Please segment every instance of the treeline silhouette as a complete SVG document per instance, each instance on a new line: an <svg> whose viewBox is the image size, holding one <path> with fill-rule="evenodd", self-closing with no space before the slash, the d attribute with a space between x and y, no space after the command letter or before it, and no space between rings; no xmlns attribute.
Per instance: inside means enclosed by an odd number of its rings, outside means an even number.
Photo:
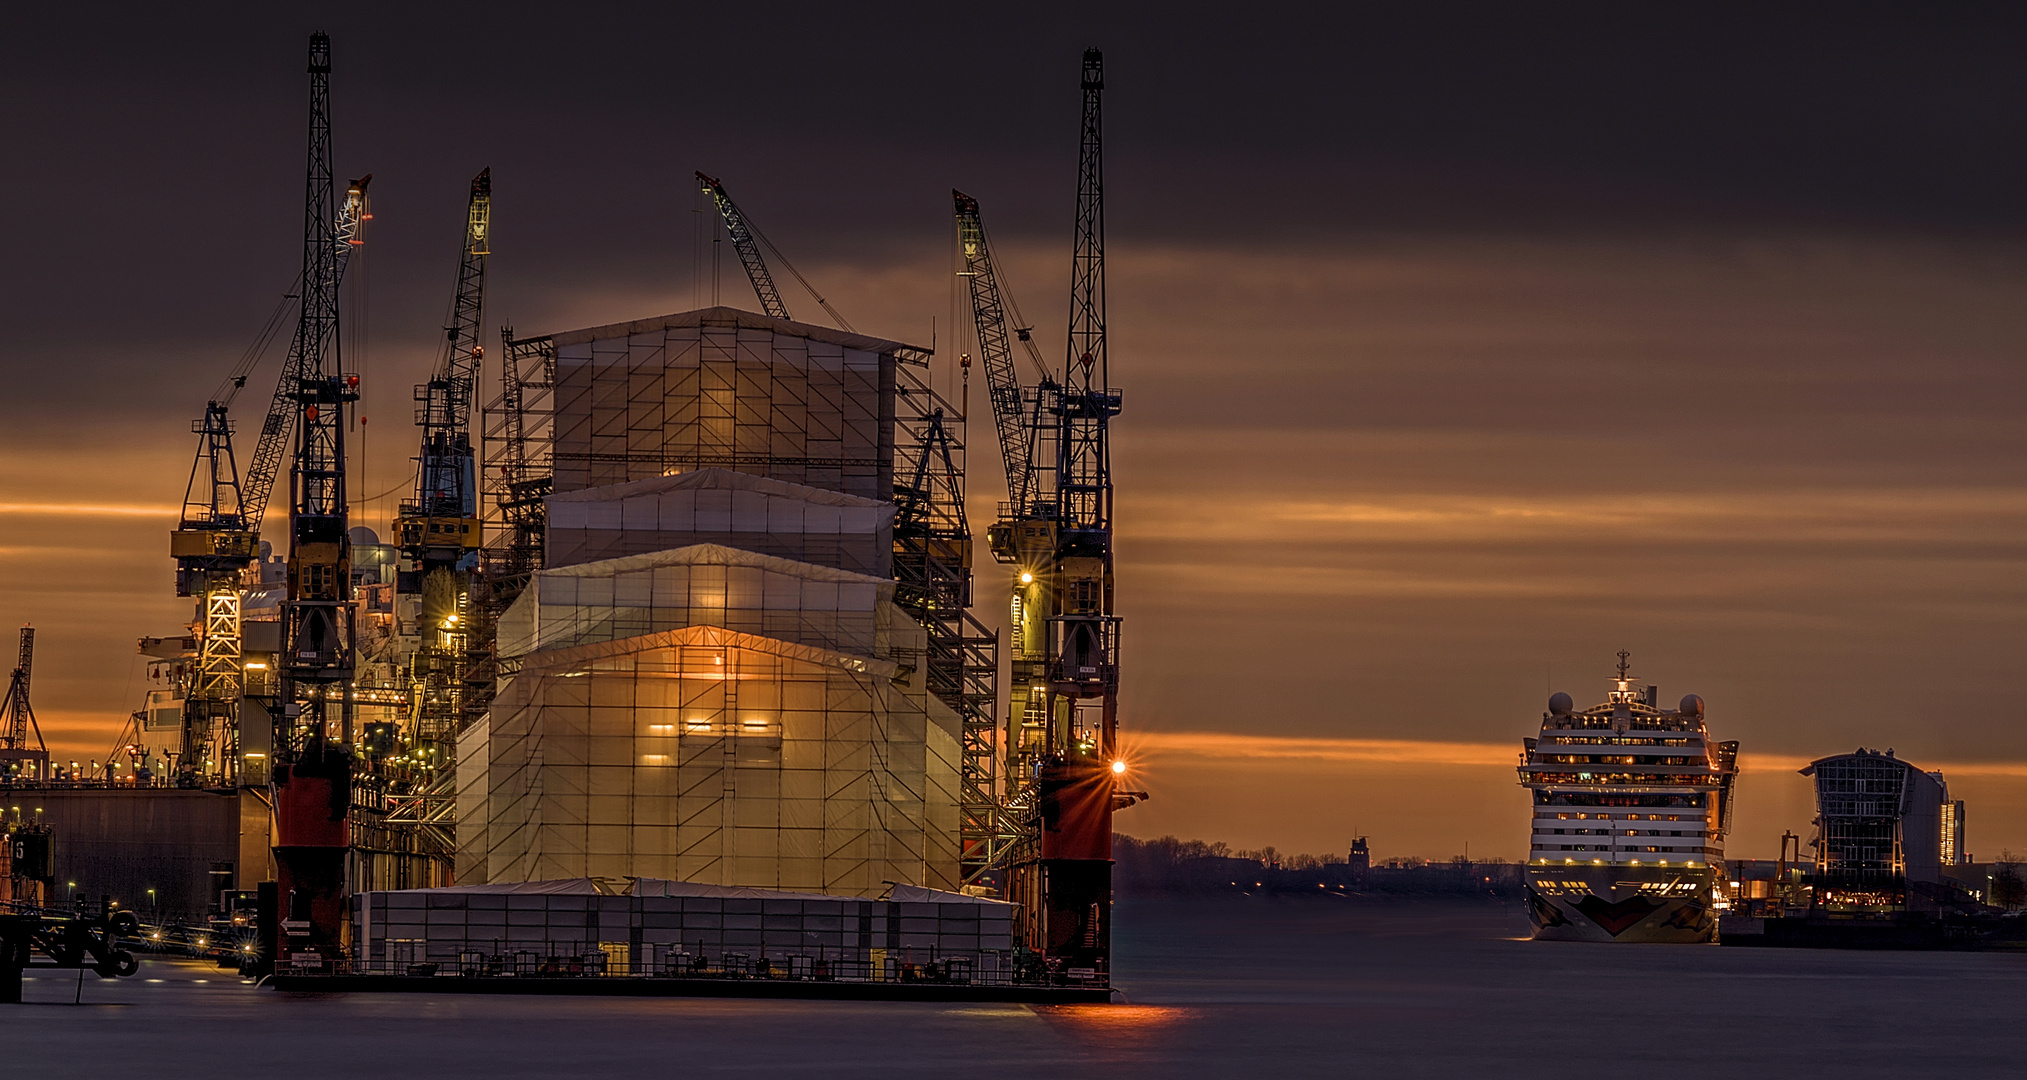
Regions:
<svg viewBox="0 0 2027 1080"><path fill-rule="evenodd" d="M1459 857L1444 862L1407 858L1368 862L1362 850L1343 854L1284 854L1271 847L1260 849L1234 849L1225 843L1162 837L1146 841L1119 834L1114 837L1114 889L1127 896L1302 894L1366 895L1370 894L1471 895L1510 898L1522 895L1522 866L1497 859L1474 861Z"/></svg>

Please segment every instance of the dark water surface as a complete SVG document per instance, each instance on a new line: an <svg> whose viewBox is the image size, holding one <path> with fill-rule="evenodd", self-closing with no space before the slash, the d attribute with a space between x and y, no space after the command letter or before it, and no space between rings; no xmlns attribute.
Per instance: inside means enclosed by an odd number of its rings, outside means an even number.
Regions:
<svg viewBox="0 0 2027 1080"><path fill-rule="evenodd" d="M1696 1077L1764 1075L1866 1077L2007 1076L2022 1070L2021 1013L2027 1001L2027 954L1882 953L1529 943L1519 909L1478 902L1399 905L1307 898L1122 903L1118 916L1118 977L1131 1005L1076 1008L453 995L284 996L199 964L152 961L128 981L83 980L83 1008L71 1005L78 984L68 975L29 982L26 1006L0 1008L0 1078L153 1077L488 1077L759 1075L1002 1077Z"/></svg>

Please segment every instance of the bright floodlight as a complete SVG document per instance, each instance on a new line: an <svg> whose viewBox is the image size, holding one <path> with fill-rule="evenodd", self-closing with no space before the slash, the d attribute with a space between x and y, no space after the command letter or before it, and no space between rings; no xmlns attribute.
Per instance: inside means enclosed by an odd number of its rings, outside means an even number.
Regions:
<svg viewBox="0 0 2027 1080"><path fill-rule="evenodd" d="M1122 760L1114 760L1111 765L1111 770L1116 774L1123 774L1127 769L1126 763Z"/></svg>
<svg viewBox="0 0 2027 1080"><path fill-rule="evenodd" d="M1023 571L1020 576L1020 580L1022 584L1031 584L1035 578L1031 572Z"/></svg>

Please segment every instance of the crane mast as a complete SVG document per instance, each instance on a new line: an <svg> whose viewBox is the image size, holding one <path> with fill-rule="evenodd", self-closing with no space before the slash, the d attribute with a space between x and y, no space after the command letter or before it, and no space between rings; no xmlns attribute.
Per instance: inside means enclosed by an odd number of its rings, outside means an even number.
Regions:
<svg viewBox="0 0 2027 1080"><path fill-rule="evenodd" d="M444 351L429 382L416 386L417 422L422 431L416 497L402 504L396 526L400 548L422 596L418 630L422 643L410 656L411 756L423 794L402 807L419 824L439 825L449 820L455 794L451 786L455 736L464 710L464 694L474 579L482 538L472 426L472 403L483 357L481 338L486 258L489 254L491 183L489 168L481 171L471 183L456 282L445 332ZM368 753L385 753L393 748L390 733L369 732Z"/></svg>
<svg viewBox="0 0 2027 1080"><path fill-rule="evenodd" d="M257 557L258 533L246 519L244 493L232 445L232 425L225 402L208 401L204 417L191 425L200 443L185 493L179 525L171 534L171 553L177 563L177 595L197 598L197 665L185 681L181 734L174 775L179 786L198 787L208 775L226 781L236 775L236 725L232 723L243 688L241 633L241 583L246 569Z"/></svg>
<svg viewBox="0 0 2027 1080"><path fill-rule="evenodd" d="M486 168L472 182L455 291L445 332L444 352L429 382L415 386L416 420L422 432L416 497L403 502L395 525L401 547L427 571L472 565L481 542L476 471L471 428L472 401L483 356L480 334L483 312L485 261L489 251L491 172Z"/></svg>
<svg viewBox="0 0 2027 1080"><path fill-rule="evenodd" d="M1054 567L1057 602L1049 634L1049 694L1069 706L1060 728L1051 731L1051 754L1089 743L1103 761L1116 757L1117 619L1112 613L1113 561L1111 544L1113 491L1109 457L1108 421L1121 411L1121 393L1109 386L1106 350L1101 102L1103 82L1101 54L1095 49L1085 52L1082 72L1083 106L1069 329L1062 391L1054 409L1058 422L1055 509L1060 530ZM1097 705L1095 723L1086 725L1076 714L1091 703Z"/></svg>
<svg viewBox="0 0 2027 1080"><path fill-rule="evenodd" d="M230 390L207 404L203 418L192 423L198 446L178 526L171 534L171 554L177 563L177 595L196 598L197 665L183 683L184 709L176 778L183 787L238 779L239 757L237 713L247 688L243 661L240 588L247 568L257 559L261 526L279 469L295 429L309 348L321 345L326 335L305 335L300 325L291 342L246 473L241 475L234 447L235 424L228 410L286 309L279 308L230 380ZM363 245L369 175L351 182L327 226L329 258L316 262L328 270L326 285L334 296L354 248ZM328 41L323 42L324 72L318 72L318 40L312 39L311 171L318 170L320 132L325 144L321 159L328 184ZM308 256L293 299L302 304L311 261ZM335 318L330 318L328 332L335 336Z"/></svg>
<svg viewBox="0 0 2027 1080"><path fill-rule="evenodd" d="M329 97L330 52L328 35L312 36L308 70L311 77L310 124L305 198L303 262L299 319L290 355L293 371L283 377L296 412L290 487L288 593L283 608L283 709L305 696L311 715L303 734L313 741L322 740L329 692L342 684L349 686L354 660L345 457L346 410L358 397L358 379L342 370L338 291L344 241L339 234L339 205L332 167ZM277 754L296 741L296 731L276 744Z"/></svg>
<svg viewBox="0 0 2027 1080"><path fill-rule="evenodd" d="M48 780L48 752L32 710L29 693L32 672L34 629L24 625L20 632L17 663L11 672L5 699L0 701L0 780Z"/></svg>
<svg viewBox="0 0 2027 1080"><path fill-rule="evenodd" d="M1113 613L1112 500L1108 436L1110 418L1120 413L1121 393L1109 386L1106 354L1102 166L1102 56L1094 48L1083 55L1081 86L1083 97L1068 345L1059 382L1044 382L1022 401L1028 428L1007 451L1010 469L1022 452L1034 455L1008 512L988 532L996 555L1015 564L1012 680L1005 742L1008 812L1023 821L1023 836L1009 849L1008 894L1022 905L1025 939L1056 980L1070 983L1109 978L1112 813L1145 796L1120 786L1126 766L1117 753L1118 617ZM991 305L979 305L980 281L974 269L973 293L983 352L988 338L1005 336L992 326Z"/></svg>
<svg viewBox="0 0 2027 1080"><path fill-rule="evenodd" d="M304 370L303 338L300 332L293 338L244 478L244 513L249 530L258 536L282 461L289 451L298 411L295 394ZM372 177L370 173L348 184L343 203L331 231L337 259L329 281L333 294L342 280L353 250L363 246L365 222L372 218L367 206L367 190Z"/></svg>

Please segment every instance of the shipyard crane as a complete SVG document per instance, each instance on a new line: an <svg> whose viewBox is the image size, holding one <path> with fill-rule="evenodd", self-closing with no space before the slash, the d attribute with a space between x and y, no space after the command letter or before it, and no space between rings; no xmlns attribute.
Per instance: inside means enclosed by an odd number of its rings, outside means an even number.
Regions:
<svg viewBox="0 0 2027 1080"><path fill-rule="evenodd" d="M34 629L24 624L20 632L17 663L12 671L4 700L0 700L0 778L47 780L49 755L30 703L30 687L33 659Z"/></svg>
<svg viewBox="0 0 2027 1080"><path fill-rule="evenodd" d="M395 525L401 552L422 596L418 630L423 643L409 656L410 718L408 741L415 772L413 789L390 795L393 810L387 821L431 830L441 849L448 850L455 803L455 738L465 710L465 681L471 665L473 598L481 535L476 462L472 442L472 404L483 356L481 339L486 258L489 254L491 183L489 167L474 177L470 188L455 286L446 324L443 353L429 381L414 388L421 442L416 497L402 504ZM367 753L388 753L394 748L391 733L368 731Z"/></svg>
<svg viewBox="0 0 2027 1080"><path fill-rule="evenodd" d="M344 893L353 841L351 753L357 626L352 595L346 456L347 409L358 397L358 377L343 370L337 293L347 244L339 231L344 214L333 172L329 101L330 41L321 31L309 41L310 98L308 154L304 204L302 283L286 401L296 410L290 477L288 587L281 614L279 713L271 732L274 894L277 904L286 903L271 932L269 957L319 955L329 961L344 956ZM341 738L330 740L329 706L334 693L340 695Z"/></svg>
<svg viewBox="0 0 2027 1080"><path fill-rule="evenodd" d="M171 554L177 561L177 595L197 598L197 663L183 684L184 712L177 782L192 787L216 766L223 780L236 768L237 710L245 688L240 611L242 577L257 557L261 525L285 449L298 418L307 349L321 348L320 339L305 338L299 323L275 387L249 469L242 478L234 448L230 407L286 318L292 300L300 310L311 265L307 262L293 292L285 296L192 429L199 440L179 522L171 537ZM365 222L370 219L366 198L370 174L348 184L341 204L325 226L330 257L317 263L334 294L354 249L363 245ZM318 73L317 42L312 40L311 161L315 170L321 133L328 173L328 97L321 76L328 73L328 42L324 42L325 72Z"/></svg>
<svg viewBox="0 0 2027 1080"><path fill-rule="evenodd" d="M287 456L299 410L296 396L300 380L307 369L299 318L299 329L292 342L263 423L259 438L244 479L244 515L248 528L258 537L283 458ZM367 174L349 183L342 206L329 228L335 261L326 284L335 295L354 250L364 245L365 223L372 218L367 206L367 192L372 176ZM228 407L245 377L240 373L232 392L221 403ZM298 279L296 298L300 307L304 280ZM335 334L335 317L329 325Z"/></svg>
<svg viewBox="0 0 2027 1080"><path fill-rule="evenodd" d="M403 552L416 560L422 573L471 565L481 544L475 460L471 435L472 401L483 355L480 333L483 311L485 264L489 249L491 185L489 167L472 179L455 289L445 330L444 350L429 382L416 386L417 422L422 431L416 497L402 503L395 525Z"/></svg>
<svg viewBox="0 0 2027 1080"><path fill-rule="evenodd" d="M284 707L308 690L308 734L322 738L329 690L350 680L354 663L354 628L351 609L350 550L345 444L347 407L358 399L358 378L342 370L339 327L339 278L348 242L340 235L341 209L333 173L329 103L330 46L328 36L319 32L311 38L308 69L311 79L309 140L304 212L302 282L298 318L283 395L295 412L290 491L288 590L282 613ZM264 502L261 476L256 472L247 495L255 519ZM350 726L349 692L344 720ZM257 455L254 469L264 467Z"/></svg>
<svg viewBox="0 0 2027 1080"><path fill-rule="evenodd" d="M1121 411L1121 394L1109 385L1106 355L1102 167L1102 56L1093 48L1084 53L1080 80L1083 95L1068 344L1059 381L1037 385L1032 397L1000 392L994 400L1010 474L1010 504L988 534L997 556L1017 566L1011 607L1013 651L1006 737L1007 814L1023 826L1008 855L1008 894L1023 905L1027 943L1058 978L1104 978L1109 967L1112 812L1145 797L1122 786L1127 765L1118 755L1117 730L1119 618L1113 613L1112 487L1108 422ZM991 267L982 227L968 229L963 199L958 208L981 346L989 364L1006 349L1004 320ZM1026 406L1025 430L1009 433L1002 402ZM1024 475L1011 475L1025 461Z"/></svg>
<svg viewBox="0 0 2027 1080"><path fill-rule="evenodd" d="M776 285L762 252L763 246L803 286L841 329L855 333L852 327L764 235L751 225L719 180L698 170L695 175L704 192L713 198L736 250L765 313L771 317L787 320L792 317Z"/></svg>
<svg viewBox="0 0 2027 1080"><path fill-rule="evenodd" d="M196 668L184 678L182 727L175 774L178 786L195 787L214 764L224 773L234 772L230 745L236 732L232 723L243 686L241 635L241 583L244 572L257 556L258 532L247 527L243 490L231 439L232 425L225 403L214 399L191 428L199 437L199 448L188 482L177 529L171 533L171 553L177 563L177 596L198 598ZM228 746L214 749L213 739L223 731Z"/></svg>

